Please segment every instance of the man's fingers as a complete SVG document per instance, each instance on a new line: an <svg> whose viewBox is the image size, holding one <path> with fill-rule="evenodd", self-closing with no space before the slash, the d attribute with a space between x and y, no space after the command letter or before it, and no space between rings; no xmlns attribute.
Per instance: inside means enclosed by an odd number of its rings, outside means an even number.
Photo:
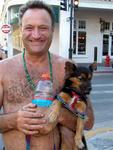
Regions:
<svg viewBox="0 0 113 150"><path fill-rule="evenodd" d="M29 111L21 110L18 112L18 116L21 116L25 118L40 118L44 117L44 114L43 114L39 112L35 112Z"/></svg>
<svg viewBox="0 0 113 150"><path fill-rule="evenodd" d="M36 112L37 110L37 108L22 108L22 112L23 111Z"/></svg>
<svg viewBox="0 0 113 150"><path fill-rule="evenodd" d="M24 124L23 129L30 131L37 131L43 128L43 126L41 125L32 125Z"/></svg>
<svg viewBox="0 0 113 150"><path fill-rule="evenodd" d="M22 132L27 135L32 135L40 133L39 132L38 130L36 131L32 131L24 129L22 129Z"/></svg>
<svg viewBox="0 0 113 150"><path fill-rule="evenodd" d="M35 125L44 124L48 121L47 120L41 119L35 119L37 118L33 119L29 119L25 118L24 121L26 124L31 125Z"/></svg>
<svg viewBox="0 0 113 150"><path fill-rule="evenodd" d="M32 111L36 111L37 110L37 106L35 104L29 103L29 104L22 107L22 110L25 111L30 111L28 110Z"/></svg>

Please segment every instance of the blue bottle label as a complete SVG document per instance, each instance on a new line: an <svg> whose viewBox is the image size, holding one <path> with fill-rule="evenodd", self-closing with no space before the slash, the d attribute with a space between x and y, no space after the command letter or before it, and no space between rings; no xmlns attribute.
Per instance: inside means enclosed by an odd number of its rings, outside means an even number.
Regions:
<svg viewBox="0 0 113 150"><path fill-rule="evenodd" d="M39 107L49 107L52 103L52 101L51 100L43 99L34 99L33 98L32 103L37 105Z"/></svg>

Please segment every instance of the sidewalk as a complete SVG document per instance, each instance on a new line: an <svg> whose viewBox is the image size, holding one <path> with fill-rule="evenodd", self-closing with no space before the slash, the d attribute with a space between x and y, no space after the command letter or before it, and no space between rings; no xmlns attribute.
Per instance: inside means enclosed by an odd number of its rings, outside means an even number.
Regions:
<svg viewBox="0 0 113 150"><path fill-rule="evenodd" d="M103 73L113 73L113 69L112 66L108 67L106 67L104 63L100 63L102 64L97 64L97 70L94 71L94 74ZM87 67L91 64L87 63L83 64L85 63L77 63L81 66L87 66Z"/></svg>
<svg viewBox="0 0 113 150"><path fill-rule="evenodd" d="M106 124L106 122L100 125L95 125L93 129L89 131L85 131L86 141L87 139L88 150L113 150L113 121L108 122Z"/></svg>
<svg viewBox="0 0 113 150"><path fill-rule="evenodd" d="M97 66L97 70L93 72L96 74L101 73L113 73L113 69L110 65L110 67L106 67L103 65L99 66Z"/></svg>
<svg viewBox="0 0 113 150"><path fill-rule="evenodd" d="M113 150L113 128L111 129L106 129L105 131L105 129L96 135L91 137L92 138L87 139L88 150Z"/></svg>
<svg viewBox="0 0 113 150"><path fill-rule="evenodd" d="M93 129L89 131L85 131L86 141L87 139L88 150L113 150L113 121L109 121L111 122L107 122L100 124L102 125L97 124L93 126L95 127ZM98 70L94 71L94 75L98 75L102 74L102 75L106 74L104 75L111 73L113 74L113 68L111 67L106 67L103 65L99 65L98 64L97 69Z"/></svg>

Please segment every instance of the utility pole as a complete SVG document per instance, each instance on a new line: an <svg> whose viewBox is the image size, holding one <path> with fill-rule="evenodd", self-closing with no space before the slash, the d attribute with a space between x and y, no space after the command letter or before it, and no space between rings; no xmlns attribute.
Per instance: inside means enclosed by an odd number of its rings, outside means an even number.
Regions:
<svg viewBox="0 0 113 150"><path fill-rule="evenodd" d="M69 16L70 20L70 33L69 46L69 59L72 59L73 47L72 43L73 39L72 41L73 35L73 23L74 15L73 17L74 8L78 8L79 0L71 0L70 5L69 3L70 11L70 18Z"/></svg>

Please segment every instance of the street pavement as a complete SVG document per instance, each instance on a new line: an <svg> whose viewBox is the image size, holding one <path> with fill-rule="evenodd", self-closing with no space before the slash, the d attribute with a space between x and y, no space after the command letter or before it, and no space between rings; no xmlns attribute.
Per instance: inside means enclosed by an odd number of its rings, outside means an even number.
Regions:
<svg viewBox="0 0 113 150"><path fill-rule="evenodd" d="M2 135L0 133L0 150L3 150L3 147L4 143L3 145Z"/></svg>
<svg viewBox="0 0 113 150"><path fill-rule="evenodd" d="M89 131L85 131L86 141L87 139L88 150L113 150L113 121L109 121L111 122L102 122L104 123L94 125L93 129Z"/></svg>
<svg viewBox="0 0 113 150"><path fill-rule="evenodd" d="M88 131L85 131L86 141L87 139L88 150L113 150L113 121L108 122L104 122L100 124L95 124L92 130ZM103 66L98 66L96 71L94 71L94 75L99 75L105 73L105 74L112 73L113 73L113 68L111 67L106 67L102 65ZM2 137L0 134L0 150L3 150L3 147L2 149L3 145ZM112 120L113 120L113 118L111 118Z"/></svg>
<svg viewBox="0 0 113 150"><path fill-rule="evenodd" d="M100 124L98 124L98 123L94 125L93 129L89 131L85 131L86 141L87 139L88 150L113 150L113 118L110 119L112 120L108 122L104 122ZM112 67L98 66L96 71L94 71L94 75L99 75L105 73L105 74L112 73L113 75L113 69Z"/></svg>

